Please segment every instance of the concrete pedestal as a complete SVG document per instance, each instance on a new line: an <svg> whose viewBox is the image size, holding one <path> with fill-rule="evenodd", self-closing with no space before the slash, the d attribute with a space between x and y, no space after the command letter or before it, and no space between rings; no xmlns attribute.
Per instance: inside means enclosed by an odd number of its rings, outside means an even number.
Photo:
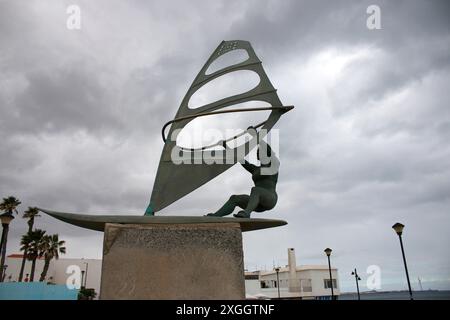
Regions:
<svg viewBox="0 0 450 320"><path fill-rule="evenodd" d="M171 224L152 224L138 225L128 224L124 225L106 223L104 233L104 246L100 298L105 299L245 299L242 239L240 223Z"/></svg>

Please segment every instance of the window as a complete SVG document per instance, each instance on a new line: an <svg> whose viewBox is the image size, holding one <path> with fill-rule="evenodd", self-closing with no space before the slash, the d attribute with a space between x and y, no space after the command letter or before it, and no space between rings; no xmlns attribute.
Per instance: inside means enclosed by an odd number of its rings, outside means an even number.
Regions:
<svg viewBox="0 0 450 320"><path fill-rule="evenodd" d="M324 288L327 289L331 289L331 283L330 279L324 279ZM337 288L337 284L336 279L334 279L332 280L333 284L333 288Z"/></svg>
<svg viewBox="0 0 450 320"><path fill-rule="evenodd" d="M300 279L301 291L304 292L312 292L312 283L311 279Z"/></svg>

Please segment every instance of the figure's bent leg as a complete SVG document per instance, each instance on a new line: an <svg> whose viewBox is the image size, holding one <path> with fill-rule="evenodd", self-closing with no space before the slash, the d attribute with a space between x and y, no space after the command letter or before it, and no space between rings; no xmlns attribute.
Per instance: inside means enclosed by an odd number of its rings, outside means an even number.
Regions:
<svg viewBox="0 0 450 320"><path fill-rule="evenodd" d="M244 210L238 212L238 214L234 215L235 217L246 218L250 218L251 212L255 210L258 206L260 201L260 193L258 188L254 186L251 190L251 192L247 205Z"/></svg>
<svg viewBox="0 0 450 320"><path fill-rule="evenodd" d="M229 199L219 210L214 213L207 214L207 216L218 216L220 217L225 216L231 214L234 210L236 206L238 206L242 208L246 207L250 197L247 195L232 195Z"/></svg>

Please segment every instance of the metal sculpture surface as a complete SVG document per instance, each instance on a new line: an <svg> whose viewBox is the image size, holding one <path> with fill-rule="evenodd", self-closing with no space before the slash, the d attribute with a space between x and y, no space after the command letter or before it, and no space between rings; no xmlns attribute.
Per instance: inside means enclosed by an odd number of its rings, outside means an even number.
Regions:
<svg viewBox="0 0 450 320"><path fill-rule="evenodd" d="M207 214L207 216L218 216L220 217L228 215L232 213L237 206L243 209L233 216L240 218L250 218L251 212L255 211L260 212L273 209L277 203L278 197L276 190L276 186L278 179L278 174L279 160L271 149L269 145L262 140L259 144L264 144L268 152L267 156L271 159L261 164L261 166L256 166L246 161L242 165L251 175L255 186L252 187L250 195L240 194L242 195L232 195L229 199L219 210L214 213ZM264 173L263 170L268 168L273 167L271 174ZM261 150L258 146L257 157L259 161L260 159Z"/></svg>
<svg viewBox="0 0 450 320"><path fill-rule="evenodd" d="M150 203L146 211L146 215L152 215L196 189L230 168L239 161L243 161L243 157L251 150L250 146L255 146L280 118L282 114L292 109L294 106L283 106L274 88L262 67L262 63L256 55L249 42L236 40L237 41L224 41L219 45L199 72L182 101L174 120L170 121L164 125L162 135L165 142L152 192ZM207 150L218 146L223 147L223 153L227 151L227 142L247 133L245 131L231 139L197 149L187 149L177 146L176 139L180 130L195 118L222 113L256 111L271 110L268 119L261 123L254 125L251 129L262 129L242 147L247 151L235 156L232 162L209 164L195 164L193 160L188 164L174 164L171 157L175 149L182 157L201 158ZM221 76L239 70L247 70L255 72L259 76L260 82L256 87L249 91L219 100L194 109L188 107L189 101L194 93L207 83ZM206 73L211 64L224 54L237 49L244 49L248 55L248 59L240 63L223 68L208 75ZM269 103L272 107L223 110L219 109L250 101L257 101ZM171 126L166 139L165 130L168 125Z"/></svg>
<svg viewBox="0 0 450 320"><path fill-rule="evenodd" d="M164 145L149 204L144 216L128 215L98 215L76 214L43 209L38 209L62 221L91 230L103 231L106 223L135 224L167 223L176 224L209 223L223 223L236 222L240 224L242 231L248 231L285 225L286 221L270 219L250 219L250 214L253 210L258 212L272 209L277 201L276 186L279 162L275 154L271 152L270 161L258 167L246 162L243 158L257 145L259 154L262 146L265 151L271 148L262 140L283 114L293 108L293 106L283 106L261 65L259 60L249 42L236 40L237 41L223 41L212 54L197 76L183 99L174 119L164 125L162 131ZM251 173L255 186L249 195L233 195L219 211L204 217L170 216L154 216L154 213L164 208L183 197L233 166L240 161L244 168ZM195 149L183 148L177 145L176 139L180 131L195 118L226 113L271 110L267 120L250 127L238 135L214 144ZM259 77L259 84L249 91L222 99L193 109L188 107L189 101L194 93L207 83L221 76L239 70L247 70L255 72ZM244 61L207 74L207 70L214 61L226 53L239 49L244 49L249 57ZM228 157L226 162L212 164L196 163L195 158L202 158L205 153L218 146L222 148L223 158ZM270 104L271 107L243 108L220 110L220 109L251 101L257 101ZM240 147L246 151L240 152L227 144L231 141L237 139L248 132L252 137ZM171 156L174 152L186 159L191 159L190 163L175 164ZM222 217L233 212L236 205L244 209L236 215L239 219ZM267 164L277 169L271 174L261 175L261 170L266 168ZM164 134L168 126L170 126L168 134ZM231 162L228 156L232 152ZM220 152L214 149L213 153Z"/></svg>

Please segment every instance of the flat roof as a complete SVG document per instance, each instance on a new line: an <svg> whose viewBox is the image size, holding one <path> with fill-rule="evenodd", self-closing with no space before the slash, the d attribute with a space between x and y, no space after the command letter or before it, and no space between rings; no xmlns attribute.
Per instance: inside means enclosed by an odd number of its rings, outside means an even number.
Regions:
<svg viewBox="0 0 450 320"><path fill-rule="evenodd" d="M300 271L317 270L327 270L329 269L327 265L302 265L296 267L296 271ZM275 270L271 270L269 271L261 271L260 274L263 275L275 274L276 272ZM281 269L280 267L279 273L289 272L289 267L282 267ZM336 271L337 271L337 268L333 267L331 267L331 270Z"/></svg>

